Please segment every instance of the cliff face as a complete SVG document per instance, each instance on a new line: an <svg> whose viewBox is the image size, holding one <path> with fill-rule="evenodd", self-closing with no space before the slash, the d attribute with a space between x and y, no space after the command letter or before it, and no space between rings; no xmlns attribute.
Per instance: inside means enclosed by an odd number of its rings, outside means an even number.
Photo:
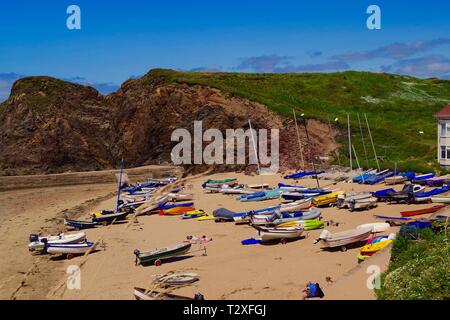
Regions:
<svg viewBox="0 0 450 320"><path fill-rule="evenodd" d="M129 80L123 84L119 91L104 97L92 88L46 77L32 77L19 80L13 86L10 98L0 106L0 173L5 174L24 174L106 169L114 166L124 157L127 167L158 163L171 163L170 153L176 142L171 142L171 133L178 128L184 128L193 133L193 121L203 121L203 129L216 128L225 133L225 129L248 128L248 118L252 121L253 128L280 128L280 164L282 169L295 167L299 162L300 157L296 132L293 123L269 110L263 105L244 99L226 96L218 90L204 86L170 83L162 76L151 72L141 79ZM312 153L307 145L303 128L299 127L302 144L305 148L305 157L310 161L310 154L326 154L336 148L334 140L335 132L329 132L328 126L317 121L309 121L309 129L312 140ZM217 170L242 169L246 166L223 167L218 165Z"/></svg>

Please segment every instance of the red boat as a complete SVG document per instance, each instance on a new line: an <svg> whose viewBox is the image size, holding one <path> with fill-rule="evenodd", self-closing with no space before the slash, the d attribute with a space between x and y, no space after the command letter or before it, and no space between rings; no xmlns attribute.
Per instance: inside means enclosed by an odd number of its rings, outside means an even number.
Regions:
<svg viewBox="0 0 450 320"><path fill-rule="evenodd" d="M432 207L418 210L408 211L400 212L401 216L404 217L408 217L425 214L433 213L438 211L447 206L445 205L437 205Z"/></svg>

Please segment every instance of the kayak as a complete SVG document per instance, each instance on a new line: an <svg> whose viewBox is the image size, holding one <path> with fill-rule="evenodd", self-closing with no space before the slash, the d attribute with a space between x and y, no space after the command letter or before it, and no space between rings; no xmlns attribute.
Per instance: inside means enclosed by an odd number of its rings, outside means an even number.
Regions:
<svg viewBox="0 0 450 320"><path fill-rule="evenodd" d="M392 240L390 240L386 239L386 240L374 243L369 244L364 246L360 249L360 253L364 255L373 253L372 254L381 250L389 245L394 241Z"/></svg>
<svg viewBox="0 0 450 320"><path fill-rule="evenodd" d="M170 209L164 210L159 211L162 212L162 215L181 215L187 212L195 210L197 210L193 207L190 206L186 207L175 207Z"/></svg>
<svg viewBox="0 0 450 320"><path fill-rule="evenodd" d="M425 214L433 213L442 209L446 207L446 205L438 205L428 208L410 211L406 211L400 212L401 216L403 217L407 217Z"/></svg>
<svg viewBox="0 0 450 320"><path fill-rule="evenodd" d="M197 221L213 220L214 220L217 218L212 215L205 215L203 216L202 216L198 218L197 217Z"/></svg>
<svg viewBox="0 0 450 320"><path fill-rule="evenodd" d="M320 220L296 220L298 221L293 221L281 223L282 224L277 225L277 227L293 227L297 226L302 227L306 230L310 230L319 229L323 227L324 227L324 222Z"/></svg>
<svg viewBox="0 0 450 320"><path fill-rule="evenodd" d="M197 218L206 215L206 213L205 211L200 209L201 210L194 210L186 212L181 216L183 220L184 219L188 219Z"/></svg>

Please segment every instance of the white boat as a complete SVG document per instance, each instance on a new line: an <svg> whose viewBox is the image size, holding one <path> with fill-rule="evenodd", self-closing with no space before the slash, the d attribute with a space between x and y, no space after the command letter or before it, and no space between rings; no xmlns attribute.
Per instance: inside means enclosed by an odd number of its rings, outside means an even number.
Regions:
<svg viewBox="0 0 450 320"><path fill-rule="evenodd" d="M390 225L389 223L385 223L377 222L375 223L370 223L359 225L355 228L359 229L363 229L370 228L372 233L384 232L390 229Z"/></svg>
<svg viewBox="0 0 450 320"><path fill-rule="evenodd" d="M351 193L341 194L337 196L337 207L340 208L350 208L350 205L352 201L358 201L370 198L372 198L372 194L368 192L361 192L357 193Z"/></svg>
<svg viewBox="0 0 450 320"><path fill-rule="evenodd" d="M87 252L94 244L93 242L83 242L85 243L69 244L48 244L45 249L47 253L52 254L59 254L74 255L83 254Z"/></svg>
<svg viewBox="0 0 450 320"><path fill-rule="evenodd" d="M168 197L171 201L179 201L192 200L193 198L193 194L174 193L170 193L169 192Z"/></svg>
<svg viewBox="0 0 450 320"><path fill-rule="evenodd" d="M54 236L50 235L45 237L40 237L34 234L30 235L30 244L28 245L29 251L34 252L39 251L43 251L46 243L49 244L63 244L78 243L82 242L86 240L86 234L83 232L78 232L80 233L66 234L62 233Z"/></svg>
<svg viewBox="0 0 450 320"><path fill-rule="evenodd" d="M349 210L352 211L356 210L357 209L369 209L377 206L378 199L375 197L369 197L371 198L367 198L359 200L351 200L350 203Z"/></svg>
<svg viewBox="0 0 450 320"><path fill-rule="evenodd" d="M289 239L295 239L300 237L303 232L304 229L300 227L296 227L274 228L267 228L259 227L258 229L257 227L258 234L263 242L266 241L280 240Z"/></svg>
<svg viewBox="0 0 450 320"><path fill-rule="evenodd" d="M431 197L431 200L433 203L437 203L450 204L450 195L446 195L442 194L440 195L436 195Z"/></svg>
<svg viewBox="0 0 450 320"><path fill-rule="evenodd" d="M401 176L391 176L393 177L388 177L384 180L386 185L391 185L403 183L407 180L407 177Z"/></svg>
<svg viewBox="0 0 450 320"><path fill-rule="evenodd" d="M335 233L331 233L331 232L327 230L323 230L319 237L318 241L323 241L323 248L330 248L341 247L341 250L346 251L346 245L347 245L363 241L369 238L372 232L372 228L368 227L366 228L352 229Z"/></svg>
<svg viewBox="0 0 450 320"><path fill-rule="evenodd" d="M250 194L255 193L255 190L243 188L244 187L235 187L223 186L220 190L221 193L226 194Z"/></svg>
<svg viewBox="0 0 450 320"><path fill-rule="evenodd" d="M262 184L248 184L247 187L251 189L265 189L269 187L269 184L265 183L260 183Z"/></svg>
<svg viewBox="0 0 450 320"><path fill-rule="evenodd" d="M292 212L304 209L307 209L311 207L312 198L308 198L284 204L281 204L280 208L280 212Z"/></svg>

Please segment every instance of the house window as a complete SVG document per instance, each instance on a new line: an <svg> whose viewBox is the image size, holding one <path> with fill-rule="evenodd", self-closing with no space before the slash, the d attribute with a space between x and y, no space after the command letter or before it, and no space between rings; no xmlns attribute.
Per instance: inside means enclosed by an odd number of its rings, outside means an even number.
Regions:
<svg viewBox="0 0 450 320"><path fill-rule="evenodd" d="M441 122L441 130L440 135L441 137L445 137L446 135L446 124L445 122Z"/></svg>
<svg viewBox="0 0 450 320"><path fill-rule="evenodd" d="M446 159L446 148L445 146L441 146L441 159Z"/></svg>

